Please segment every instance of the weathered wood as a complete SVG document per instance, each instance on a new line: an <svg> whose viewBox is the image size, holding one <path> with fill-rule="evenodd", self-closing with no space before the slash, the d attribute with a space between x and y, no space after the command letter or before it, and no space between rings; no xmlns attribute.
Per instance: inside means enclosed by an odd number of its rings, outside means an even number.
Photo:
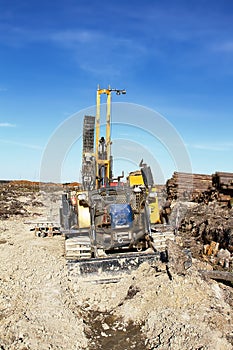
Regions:
<svg viewBox="0 0 233 350"><path fill-rule="evenodd" d="M224 271L220 271L212 270L213 271L205 270L199 270L200 273L205 277L211 278L212 279L226 281L233 282L233 273Z"/></svg>
<svg viewBox="0 0 233 350"><path fill-rule="evenodd" d="M173 198L179 197L177 198L188 197L191 201L193 196L197 197L198 194L204 192L208 190L212 187L212 176L210 175L200 174L186 173L174 172L172 178L167 181L167 194Z"/></svg>
<svg viewBox="0 0 233 350"><path fill-rule="evenodd" d="M215 172L217 173L213 174L213 184L217 187L215 188L222 189L228 189L226 188L232 189L233 183L233 173Z"/></svg>
<svg viewBox="0 0 233 350"><path fill-rule="evenodd" d="M189 200L210 202L208 201L217 200L228 203L233 196L233 173L216 172L216 173L212 175L198 174L178 172L174 172L172 178L168 180L166 184L167 192L168 196L173 199L180 198L185 198Z"/></svg>
<svg viewBox="0 0 233 350"><path fill-rule="evenodd" d="M230 195L220 193L218 197L218 200L222 202L226 202L230 201L231 197Z"/></svg>

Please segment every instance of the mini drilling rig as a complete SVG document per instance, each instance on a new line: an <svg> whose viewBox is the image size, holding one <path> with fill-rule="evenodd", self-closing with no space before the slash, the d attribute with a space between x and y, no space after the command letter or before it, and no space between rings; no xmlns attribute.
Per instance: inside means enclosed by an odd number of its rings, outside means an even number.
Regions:
<svg viewBox="0 0 233 350"><path fill-rule="evenodd" d="M155 240L161 233L153 229L154 224L160 223L158 199L156 193L150 167L144 164L141 169L130 173L124 183L123 179L124 174L114 178L112 169L113 161L111 153L111 93L115 91L117 95L126 94L125 90L107 88L101 90L98 86L96 101L96 116L84 116L83 129L82 174L82 184L80 189L74 192L64 193L62 197L62 206L60 210L60 218L62 231L66 238L65 243L66 257L73 265L78 264L79 273L106 272L111 273L121 270L130 270L146 260L154 261L160 259L161 249L156 248ZM105 136L100 136L101 112L100 104L102 95L107 95L106 113Z"/></svg>

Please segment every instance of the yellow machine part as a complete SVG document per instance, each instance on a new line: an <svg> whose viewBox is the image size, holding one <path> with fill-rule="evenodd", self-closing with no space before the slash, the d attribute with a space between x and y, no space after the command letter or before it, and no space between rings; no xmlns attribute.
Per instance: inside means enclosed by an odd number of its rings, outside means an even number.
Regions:
<svg viewBox="0 0 233 350"><path fill-rule="evenodd" d="M160 213L158 200L157 191L155 187L153 187L150 192L148 196L149 205L150 213L150 220L151 224L161 223L160 217ZM144 186L144 183L141 171L134 171L129 174L128 179L130 187L140 186Z"/></svg>
<svg viewBox="0 0 233 350"><path fill-rule="evenodd" d="M87 195L87 192L83 191L85 192L77 192L76 196L77 200L77 204L78 220L78 227L81 228L89 228L90 226L90 214L89 207L88 207L81 205L81 201L79 198L80 195Z"/></svg>
<svg viewBox="0 0 233 350"><path fill-rule="evenodd" d="M148 197L150 213L150 220L151 224L161 223L160 217L160 213L158 199L156 188L152 188L151 192L150 192Z"/></svg>
<svg viewBox="0 0 233 350"><path fill-rule="evenodd" d="M89 228L90 226L90 215L89 208L78 205L78 224L79 228Z"/></svg>
<svg viewBox="0 0 233 350"><path fill-rule="evenodd" d="M144 183L143 178L141 172L142 171L134 171L136 172L131 172L128 177L128 179L130 187L139 186L144 186Z"/></svg>

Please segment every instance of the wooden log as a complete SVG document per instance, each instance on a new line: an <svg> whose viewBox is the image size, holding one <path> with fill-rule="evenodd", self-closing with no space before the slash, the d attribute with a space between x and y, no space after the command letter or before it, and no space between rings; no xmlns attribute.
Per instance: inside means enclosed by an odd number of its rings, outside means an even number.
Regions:
<svg viewBox="0 0 233 350"><path fill-rule="evenodd" d="M167 193L173 197L187 197L188 194L191 198L193 194L201 194L201 193L209 190L212 186L212 176L210 175L200 174L186 173L178 172L174 172L172 178L168 180L166 184L167 188Z"/></svg>
<svg viewBox="0 0 233 350"><path fill-rule="evenodd" d="M205 270L199 270L200 273L205 277L207 277L215 280L219 280L233 282L233 273L224 271L211 270L213 271Z"/></svg>
<svg viewBox="0 0 233 350"><path fill-rule="evenodd" d="M214 174L213 175L213 182L216 187L220 187L224 185L226 186L230 186L233 185L233 173L229 173L217 172Z"/></svg>
<svg viewBox="0 0 233 350"><path fill-rule="evenodd" d="M232 177L233 175L233 173L231 172L216 172L215 174L220 177Z"/></svg>
<svg viewBox="0 0 233 350"><path fill-rule="evenodd" d="M221 201L227 202L231 200L231 196L229 195L227 195L220 193L218 197L220 202Z"/></svg>

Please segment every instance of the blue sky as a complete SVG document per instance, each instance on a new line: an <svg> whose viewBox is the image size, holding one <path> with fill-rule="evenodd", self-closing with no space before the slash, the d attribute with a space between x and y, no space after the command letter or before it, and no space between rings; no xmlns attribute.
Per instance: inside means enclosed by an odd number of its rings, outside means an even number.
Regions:
<svg viewBox="0 0 233 350"><path fill-rule="evenodd" d="M114 102L137 104L158 112L175 130L180 136L189 155L193 172L211 174L217 171L226 171L233 172L233 136L232 132L233 92L233 2L229 0L217 1L206 0L122 1L93 1L68 0L64 1L0 0L0 143L1 179L21 179L38 180L44 153L52 136L70 116L95 104L95 96L97 84L104 88L108 86L127 89L127 96L112 96ZM164 179L170 177L177 168L176 163L167 160L166 152L159 148L158 140L152 141L144 136L143 146L146 151L140 150L138 156L152 154L155 162L159 163ZM77 127L77 142L73 144L63 163L62 181L77 180L80 169L81 150L80 133L80 123ZM113 132L113 151L114 149L114 138L134 142L141 138L137 128L128 129L123 125ZM129 170L130 159L114 154L118 158L117 173L123 165ZM145 119L146 130L152 120L146 114L137 118ZM138 159L134 158L131 164L134 171ZM118 120L118 116L113 114L113 119ZM82 111L77 117L82 119ZM125 123L129 116L125 115ZM69 133L63 136L69 138Z"/></svg>

